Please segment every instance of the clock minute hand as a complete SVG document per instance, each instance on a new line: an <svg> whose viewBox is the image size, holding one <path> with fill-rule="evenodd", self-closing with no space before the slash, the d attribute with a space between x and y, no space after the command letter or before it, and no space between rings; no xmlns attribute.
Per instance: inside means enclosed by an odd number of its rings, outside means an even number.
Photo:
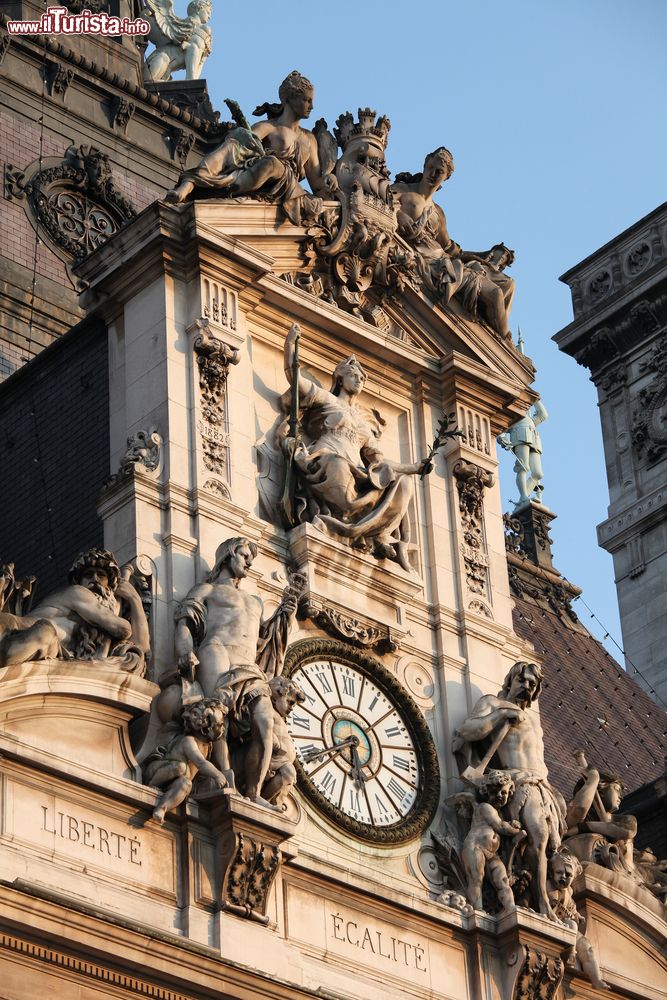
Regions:
<svg viewBox="0 0 667 1000"><path fill-rule="evenodd" d="M352 753L353 765L350 771L350 776L360 788L367 779L366 775L363 772L361 763L357 752L356 745L352 745Z"/></svg>
<svg viewBox="0 0 667 1000"><path fill-rule="evenodd" d="M339 743L319 751L312 751L302 756L305 763L309 763L326 755L334 755L340 752L350 746L354 747L358 742L357 736L351 736Z"/></svg>

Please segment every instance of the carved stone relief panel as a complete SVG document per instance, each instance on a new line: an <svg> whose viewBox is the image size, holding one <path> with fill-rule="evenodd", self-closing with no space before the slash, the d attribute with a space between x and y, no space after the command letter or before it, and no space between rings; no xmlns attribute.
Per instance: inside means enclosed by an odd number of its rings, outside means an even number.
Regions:
<svg viewBox="0 0 667 1000"><path fill-rule="evenodd" d="M226 392L229 366L238 364L240 359L238 350L228 345L211 333L208 318L197 320L196 328L199 332L194 341L193 347L197 362L199 397L197 429L205 474L214 474L206 479L203 488L223 499L231 499L230 482L230 458L229 454L230 438L227 413ZM217 301L219 305L220 300L211 298L209 302Z"/></svg>
<svg viewBox="0 0 667 1000"><path fill-rule="evenodd" d="M483 510L484 490L493 485L493 474L472 463L461 460L456 463L453 470L459 497L459 509L463 534L461 548L465 569L467 588L471 593L490 600L489 576L488 571L489 562L484 527L484 514Z"/></svg>
<svg viewBox="0 0 667 1000"><path fill-rule="evenodd" d="M667 336L663 336L658 345L654 348L645 362L641 363L640 368L643 373L653 373L650 383L640 390L635 400L635 408L633 414L632 439L639 457L645 457L649 464L657 463L667 451Z"/></svg>

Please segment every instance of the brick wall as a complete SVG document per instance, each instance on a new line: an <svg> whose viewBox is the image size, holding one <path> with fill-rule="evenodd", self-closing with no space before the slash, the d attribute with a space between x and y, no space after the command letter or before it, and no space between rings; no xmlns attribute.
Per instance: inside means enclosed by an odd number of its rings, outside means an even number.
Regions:
<svg viewBox="0 0 667 1000"><path fill-rule="evenodd" d="M0 519L0 560L15 562L17 575L38 575L38 595L43 597L65 581L70 564L82 549L103 544L103 528L95 510L100 489L109 472L109 423L107 337L104 327L85 322L58 341L0 386L0 467L3 473L3 513Z"/></svg>

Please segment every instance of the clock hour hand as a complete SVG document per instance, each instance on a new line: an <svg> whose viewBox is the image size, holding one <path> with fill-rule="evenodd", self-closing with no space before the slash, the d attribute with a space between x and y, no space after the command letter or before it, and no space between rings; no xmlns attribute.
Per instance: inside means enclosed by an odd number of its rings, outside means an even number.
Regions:
<svg viewBox="0 0 667 1000"><path fill-rule="evenodd" d="M363 783L368 779L363 772L361 763L357 752L356 745L352 745L352 767L350 771L350 776L358 787L362 787Z"/></svg>
<svg viewBox="0 0 667 1000"><path fill-rule="evenodd" d="M358 743L358 738L355 736L351 736L346 739L330 747L326 747L321 750L314 750L307 753L303 754L303 762L308 763L328 755L332 756L337 754L348 747L355 747Z"/></svg>

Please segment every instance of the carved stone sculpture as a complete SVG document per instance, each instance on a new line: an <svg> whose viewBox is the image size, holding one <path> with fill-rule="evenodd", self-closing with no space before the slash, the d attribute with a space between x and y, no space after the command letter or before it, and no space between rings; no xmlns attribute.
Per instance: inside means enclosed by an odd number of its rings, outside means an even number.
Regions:
<svg viewBox="0 0 667 1000"><path fill-rule="evenodd" d="M319 293L347 311L364 318L375 325L381 325L378 314L382 312L378 304L367 299L364 294L373 284L384 291L397 286L411 274L413 268L412 255L396 243L397 220L389 173L385 160L385 150L390 127L390 120L368 108L358 110L358 121L348 112L337 118L335 132L342 154L335 167L337 186L334 193L340 204L340 212L326 211L310 229L306 255L316 260L316 271L311 275L300 275L299 286L315 292L319 283ZM327 139L335 160L336 143L327 130L326 122L319 120L316 126L320 145Z"/></svg>
<svg viewBox="0 0 667 1000"><path fill-rule="evenodd" d="M623 791L623 784L618 776L605 773L589 766L582 751L576 751L576 760L582 770L582 777L575 787L573 797L567 808L567 832L564 842L569 852L585 865L592 862L622 875L650 891L664 902L667 902L667 861L661 861L649 850L638 850L633 846L637 830L637 820L633 815L619 812Z"/></svg>
<svg viewBox="0 0 667 1000"><path fill-rule="evenodd" d="M474 319L479 314L503 339L511 339L509 315L514 294L514 280L502 272L514 262L514 253L501 243L484 252L465 251L449 237L444 212L433 200L434 195L454 171L453 157L445 147L440 147L426 156L423 170L420 174L401 173L397 175L393 190L398 201L398 232L416 252L421 277L429 293L446 304L456 295Z"/></svg>
<svg viewBox="0 0 667 1000"><path fill-rule="evenodd" d="M38 226L40 236L47 244L68 266L76 263L105 242L137 213L131 202L123 196L115 185L109 157L98 149L89 145L71 146L66 151L62 160L47 157L46 161L37 160L20 172L7 163L5 171L6 193L10 199L23 200L27 215L33 225Z"/></svg>
<svg viewBox="0 0 667 1000"><path fill-rule="evenodd" d="M6 563L2 562L0 566L0 612L7 612L14 615L21 616L28 613L32 602L33 594L37 581L36 576L30 576L23 579L16 579L13 562Z"/></svg>
<svg viewBox="0 0 667 1000"><path fill-rule="evenodd" d="M536 664L517 662L511 669L498 696L484 695L478 700L471 714L455 733L453 748L464 776L480 777L479 771L488 763L507 773L514 780L515 792L508 805L509 819L518 820L527 835L523 856L524 865L532 874L533 908L555 920L555 915L547 894L547 855L559 847L564 829L565 803L561 795L549 782L544 757L543 735L539 719L529 708L539 695L542 682L542 669Z"/></svg>
<svg viewBox="0 0 667 1000"><path fill-rule="evenodd" d="M155 49L146 60L143 70L144 83L154 83L171 80L173 71L185 70L185 80L199 80L205 59L212 51L212 32L208 25L212 12L211 0L192 0L187 7L187 18L183 19L175 15L173 0L148 0L146 7L142 10L142 15L151 26L147 40L155 45Z"/></svg>
<svg viewBox="0 0 667 1000"><path fill-rule="evenodd" d="M510 775L504 771L490 771L476 782L472 791L459 793L448 798L447 802L468 818L470 827L464 840L461 855L467 878L467 898L474 909L483 910L482 887L485 875L495 891L502 912L510 912L516 908L508 877L507 868L498 855L501 835L512 838L515 844L527 836L517 820L505 821L497 810L507 805L515 790L514 783Z"/></svg>
<svg viewBox="0 0 667 1000"><path fill-rule="evenodd" d="M162 439L155 428L151 428L147 431L141 430L127 438L127 449L122 459L118 471L106 482L108 487L132 475L133 471L141 466L147 472L154 472L158 469L160 462Z"/></svg>
<svg viewBox="0 0 667 1000"><path fill-rule="evenodd" d="M197 359L201 405L201 418L199 428L204 464L207 470L229 481L229 437L225 399L229 367L239 363L240 355L238 350L229 346L210 332L208 319L199 319L198 324L202 332L196 337L193 346ZM227 497L232 496L226 483L217 485ZM215 488L217 481L212 481Z"/></svg>
<svg viewBox="0 0 667 1000"><path fill-rule="evenodd" d="M459 496L459 508L463 533L461 548L465 566L466 578L469 590L473 593L488 596L488 558L484 527L484 489L492 487L494 480L493 474L474 463L461 460L455 464L453 471Z"/></svg>
<svg viewBox="0 0 667 1000"><path fill-rule="evenodd" d="M268 120L257 123L250 129L247 122L229 131L221 145L206 156L195 169L184 174L176 188L167 194L167 200L182 202L197 188L209 189L232 197L251 194L269 202L281 204L288 218L297 225L307 216L316 216L321 210L321 201L309 194L299 183L306 177L315 195L329 190L336 184L322 173L317 137L299 125L300 121L309 117L313 104L313 88L311 82L294 70L281 84L279 90L280 104L265 104L255 110L256 115L266 114Z"/></svg>
<svg viewBox="0 0 667 1000"><path fill-rule="evenodd" d="M409 477L430 471L430 463L422 462L407 464L392 462L382 455L378 444L384 422L378 411L361 406L357 401L367 376L354 356L339 362L334 371L331 391L326 391L299 372L294 379L293 352L301 331L295 323L290 330L285 343L285 371L293 392L297 393L303 430L292 454L299 482L297 500L298 520L308 521L334 534L351 540L355 546L380 558L393 559L409 572L408 549L410 538L407 511L412 495Z"/></svg>
<svg viewBox="0 0 667 1000"><path fill-rule="evenodd" d="M546 954L524 945L524 960L516 981L514 992L512 1000L556 1000L560 985L564 977L565 967L561 958L551 958Z"/></svg>
<svg viewBox="0 0 667 1000"><path fill-rule="evenodd" d="M602 979L598 962L591 945L585 934L586 920L578 913L573 897L572 882L577 875L581 873L582 868L578 860L565 849L553 854L549 860L549 869L548 892L551 904L558 920L577 929L577 936L574 950L583 970L589 978L596 989L609 990L609 985ZM574 955L566 956L571 964L574 960Z"/></svg>
<svg viewBox="0 0 667 1000"><path fill-rule="evenodd" d="M258 596L247 594L238 587L247 574L257 553L257 545L242 536L224 541L217 550L215 565L206 582L194 586L177 610L175 643L179 669L184 679L183 701L196 700L202 694L221 698L229 707L230 720L238 734L244 734L248 742L243 765L243 786L246 796L259 804L275 808L261 793L269 771L274 750L274 711L269 680L281 672L287 637L297 606L298 598L293 587L286 589L280 606L269 620L262 622L262 601ZM218 738L213 749L213 758L220 770L226 773L230 768L228 742Z"/></svg>
<svg viewBox="0 0 667 1000"><path fill-rule="evenodd" d="M150 652L149 632L139 592L121 574L113 555L105 550L92 549L78 556L69 573L69 584L48 596L27 617L0 612L0 667L42 659L53 658L105 661L108 666L143 675Z"/></svg>
<svg viewBox="0 0 667 1000"><path fill-rule="evenodd" d="M297 779L297 773L294 765L296 751L286 723L287 717L295 706L307 700L305 694L297 684L284 676L274 676L269 682L271 700L273 707L273 737L272 752L268 771L261 790L261 797L284 812L287 798ZM239 773L242 769L233 762L235 772Z"/></svg>
<svg viewBox="0 0 667 1000"><path fill-rule="evenodd" d="M209 779L215 788L225 788L233 778L229 773L223 774L209 759L213 745L223 737L228 707L220 698L203 698L184 707L181 718L181 729L165 747L160 747L144 761L143 774L145 784L163 790L153 810L153 817L159 825L163 823L166 813L181 804L190 794L195 776L199 774Z"/></svg>
<svg viewBox="0 0 667 1000"><path fill-rule="evenodd" d="M530 502L531 496L535 492L537 501L541 503L543 474L542 465L542 443L537 427L549 417L543 402L539 399L533 407L532 412L527 414L497 438L503 449L513 451L516 460L514 467L517 488L519 492L519 500L516 507L520 507Z"/></svg>

